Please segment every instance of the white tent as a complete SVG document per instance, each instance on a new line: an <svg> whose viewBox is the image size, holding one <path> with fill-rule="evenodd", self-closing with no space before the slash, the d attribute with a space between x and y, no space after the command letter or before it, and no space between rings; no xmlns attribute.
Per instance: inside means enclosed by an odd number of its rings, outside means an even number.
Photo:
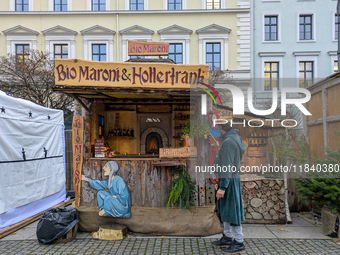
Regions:
<svg viewBox="0 0 340 255"><path fill-rule="evenodd" d="M65 148L63 111L43 107L26 100L11 97L0 91L0 230L28 218L66 200L65 178Z"/></svg>

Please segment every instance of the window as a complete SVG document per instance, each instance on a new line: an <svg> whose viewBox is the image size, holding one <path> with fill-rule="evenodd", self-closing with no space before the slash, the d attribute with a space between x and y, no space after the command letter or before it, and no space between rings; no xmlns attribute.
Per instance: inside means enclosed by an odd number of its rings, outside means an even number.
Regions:
<svg viewBox="0 0 340 255"><path fill-rule="evenodd" d="M67 5L67 0L54 0L54 11L66 11L68 10Z"/></svg>
<svg viewBox="0 0 340 255"><path fill-rule="evenodd" d="M338 61L334 61L334 73L337 73L338 71Z"/></svg>
<svg viewBox="0 0 340 255"><path fill-rule="evenodd" d="M182 10L182 0L168 0L168 10Z"/></svg>
<svg viewBox="0 0 340 255"><path fill-rule="evenodd" d="M170 43L169 46L169 51L168 58L172 59L175 63L179 64L183 64L183 47L182 43Z"/></svg>
<svg viewBox="0 0 340 255"><path fill-rule="evenodd" d="M15 5L15 10L18 11L29 11L29 0L16 0Z"/></svg>
<svg viewBox="0 0 340 255"><path fill-rule="evenodd" d="M302 40L311 40L313 39L312 28L313 30L312 21L312 15L300 15L299 18L299 39Z"/></svg>
<svg viewBox="0 0 340 255"><path fill-rule="evenodd" d="M130 0L130 10L144 10L144 0Z"/></svg>
<svg viewBox="0 0 340 255"><path fill-rule="evenodd" d="M278 40L278 16L266 16L264 17L265 23L264 21L265 31L265 41L274 41Z"/></svg>
<svg viewBox="0 0 340 255"><path fill-rule="evenodd" d="M311 61L301 61L303 62L299 62L299 86L302 88L306 88L312 84L313 82L313 62Z"/></svg>
<svg viewBox="0 0 340 255"><path fill-rule="evenodd" d="M106 61L106 44L92 44L92 60L95 61Z"/></svg>
<svg viewBox="0 0 340 255"><path fill-rule="evenodd" d="M272 90L272 88L278 88L279 82L279 63L277 62L265 62L264 65L264 82L265 90Z"/></svg>
<svg viewBox="0 0 340 255"><path fill-rule="evenodd" d="M106 0L92 0L92 11L105 11L106 9Z"/></svg>
<svg viewBox="0 0 340 255"><path fill-rule="evenodd" d="M339 22L337 14L335 14L335 23L334 32L335 30L334 39L337 40L338 38L338 26Z"/></svg>
<svg viewBox="0 0 340 255"><path fill-rule="evenodd" d="M209 70L220 70L221 68L221 44L219 43L206 43L206 64L209 64Z"/></svg>
<svg viewBox="0 0 340 255"><path fill-rule="evenodd" d="M30 54L29 53L30 47L29 49L29 44L16 44L15 46L16 60L21 63L25 62L25 60L29 59Z"/></svg>
<svg viewBox="0 0 340 255"><path fill-rule="evenodd" d="M54 58L57 59L68 59L68 44L54 44Z"/></svg>
<svg viewBox="0 0 340 255"><path fill-rule="evenodd" d="M220 9L221 7L221 5L220 0L207 0L207 9Z"/></svg>

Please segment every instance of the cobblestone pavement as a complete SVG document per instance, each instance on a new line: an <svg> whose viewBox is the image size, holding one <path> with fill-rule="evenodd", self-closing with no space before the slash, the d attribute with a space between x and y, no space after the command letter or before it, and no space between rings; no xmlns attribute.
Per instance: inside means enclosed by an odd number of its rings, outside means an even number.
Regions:
<svg viewBox="0 0 340 255"><path fill-rule="evenodd" d="M119 255L124 254L137 255L141 254L146 255L157 254L162 255L169 254L179 255L212 254L222 254L220 248L213 248L210 243L218 239L198 238L126 238L121 241L107 241L88 239L78 239L69 243L46 245L41 245L35 240L11 241L0 241L0 254L11 254L15 255L20 254L114 254ZM340 254L340 246L332 240L317 240L277 239L245 239L247 254L313 254L317 255L324 254Z"/></svg>

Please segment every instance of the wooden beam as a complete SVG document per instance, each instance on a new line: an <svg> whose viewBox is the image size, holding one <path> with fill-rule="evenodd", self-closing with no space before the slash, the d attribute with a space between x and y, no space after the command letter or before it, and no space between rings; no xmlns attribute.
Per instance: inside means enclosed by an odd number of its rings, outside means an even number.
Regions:
<svg viewBox="0 0 340 255"><path fill-rule="evenodd" d="M326 117L326 123L340 122L340 115L332 115L334 116L330 116ZM309 121L307 122L307 126L314 126L323 124L323 118L319 118L319 119L311 121Z"/></svg>
<svg viewBox="0 0 340 255"><path fill-rule="evenodd" d="M0 231L0 239L16 231L37 220L47 211L51 209L61 207L71 205L74 200L75 199L70 199L69 201L58 204L42 212L22 221L12 225Z"/></svg>
<svg viewBox="0 0 340 255"><path fill-rule="evenodd" d="M55 88L52 90L57 91L58 91L66 93L87 93L91 92L96 93L137 93L145 94L154 93L179 94L177 95L189 94L189 95L195 92L200 92L201 95L201 91L191 90L174 90L170 89L164 90L165 89L160 90L154 89L155 90L150 90L142 89L144 90L130 89L115 89L99 88L101 89L90 87L83 87L79 88Z"/></svg>
<svg viewBox="0 0 340 255"><path fill-rule="evenodd" d="M85 110L91 114L92 114L89 108L83 103L81 99L79 99L79 97L73 94L72 93L73 98L79 103L80 103Z"/></svg>
<svg viewBox="0 0 340 255"><path fill-rule="evenodd" d="M323 132L324 142L324 146L329 146L329 130L327 120L326 120L328 116L328 93L327 89L324 88L322 91L322 100L323 120Z"/></svg>
<svg viewBox="0 0 340 255"><path fill-rule="evenodd" d="M156 101L152 102L145 100L147 101L136 101L128 100L113 102L115 101L109 101L103 100L102 102L108 105L133 105L131 104L140 105L162 105L167 104L171 105L176 104L190 104L190 101ZM101 100L96 100L99 101Z"/></svg>
<svg viewBox="0 0 340 255"><path fill-rule="evenodd" d="M100 92L100 93L97 92L96 94L101 96L105 96L104 97L113 99L120 100L118 98L110 96Z"/></svg>

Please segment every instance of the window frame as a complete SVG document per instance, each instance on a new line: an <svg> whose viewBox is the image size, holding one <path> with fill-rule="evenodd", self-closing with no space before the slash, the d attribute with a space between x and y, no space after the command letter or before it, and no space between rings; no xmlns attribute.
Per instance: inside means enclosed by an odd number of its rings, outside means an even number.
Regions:
<svg viewBox="0 0 340 255"><path fill-rule="evenodd" d="M22 55L24 60L26 55L27 56L30 57L30 44L28 43L24 43L24 42L22 43L16 43L15 46L15 50L14 48L15 52L16 62L19 62L17 57L18 55ZM28 54L25 54L25 50L23 50L23 54L18 54L17 49L18 46L23 46L24 49L26 45L27 47L28 45L29 50L28 48Z"/></svg>
<svg viewBox="0 0 340 255"><path fill-rule="evenodd" d="M329 51L328 54L330 57L331 62L330 63L330 74L333 74L334 72L334 65L335 63L333 62L338 61L338 59L337 52L335 51Z"/></svg>
<svg viewBox="0 0 340 255"><path fill-rule="evenodd" d="M25 12L30 11L30 1L28 0L26 1L29 3L25 4L24 4L24 1L26 0L16 0L14 1L15 7L15 11L18 12ZM23 9L23 10L19 11L18 9L17 11L17 5L21 5ZM25 5L27 6L27 10L24 10L24 7ZM20 1L21 2L20 4L16 3Z"/></svg>
<svg viewBox="0 0 340 255"><path fill-rule="evenodd" d="M281 42L281 29L280 14L269 14L265 13L264 15L263 13L263 35L262 42L265 43L274 43ZM276 17L276 23L277 21L276 28L277 30L276 35L276 40L266 40L266 33L265 29L266 25L265 21L266 17L271 17L269 18Z"/></svg>
<svg viewBox="0 0 340 255"><path fill-rule="evenodd" d="M66 0L67 4L66 2L66 10L63 10L63 6L65 6L65 4L62 4L63 0L60 0L60 4L56 4L56 0L53 0L53 11L60 12L64 11L68 11L68 3L69 5L68 0ZM56 5L60 5L61 9L62 10L58 11L56 9Z"/></svg>
<svg viewBox="0 0 340 255"><path fill-rule="evenodd" d="M173 61L178 64L183 64L184 62L184 47L185 47L182 42L170 42L169 45L169 51L168 58L170 59L169 55L172 54L174 54L176 60L176 55L179 55L179 53L176 52L176 45L181 45L181 51L180 56L181 54L182 60L182 61L183 62L179 63L174 60ZM175 45L175 51L174 53L170 53L170 45Z"/></svg>
<svg viewBox="0 0 340 255"><path fill-rule="evenodd" d="M296 77L297 81L296 83L296 87L300 88L299 83L299 62L313 62L313 81L316 81L318 78L318 58L319 54L313 55L306 55L298 53L293 53L296 57Z"/></svg>
<svg viewBox="0 0 340 255"><path fill-rule="evenodd" d="M107 62L108 60L108 48L106 43L91 43L91 60L94 61ZM93 47L94 45L98 45L101 46L105 45L105 56L106 60L105 61L97 60L93 60L94 53L93 52ZM98 55L99 55L99 58L100 60L100 56L104 54L101 54L100 52L100 48L102 47L99 47L99 54L95 54Z"/></svg>
<svg viewBox="0 0 340 255"><path fill-rule="evenodd" d="M280 62L273 61L271 62L265 61L264 64L264 82L266 82L265 74L268 73L270 74L270 89L266 89L264 83L264 90L267 91L271 91L273 90L272 81L272 75L273 73L277 73L277 77L276 82L277 82L277 86L276 87L278 91L280 87L280 81L279 83L280 77L280 72L279 74L280 68ZM270 71L266 71L265 69L265 65L266 63L270 63ZM275 64L273 63L277 64L277 71L272 71L272 64Z"/></svg>
<svg viewBox="0 0 340 255"><path fill-rule="evenodd" d="M314 82L314 61L308 61L302 60L304 61L299 61L298 71L299 73L298 81L299 83L299 88L301 88L300 85L300 73L304 72L304 84L305 86L302 88L309 88L307 87L306 87L306 75L307 73L311 73L312 75L312 81L311 86ZM311 63L312 65L310 66L312 66L311 70L306 70L306 65L307 63ZM302 72L300 69L300 63L304 63L304 69Z"/></svg>
<svg viewBox="0 0 340 255"><path fill-rule="evenodd" d="M136 1L136 10L132 10L131 7L132 5L131 0L127 0L129 1L129 10L132 11L141 11L145 10L145 0L134 0ZM138 9L138 5L141 4L142 4L143 8L144 9ZM141 3L139 3L139 1L143 2Z"/></svg>
<svg viewBox="0 0 340 255"><path fill-rule="evenodd" d="M335 73L339 72L339 65L338 60L333 60L333 69L333 73ZM338 70L336 71L334 70L335 68L335 63L337 63Z"/></svg>
<svg viewBox="0 0 340 255"><path fill-rule="evenodd" d="M220 48L219 54L219 58L220 70L224 70L222 68L222 48L223 46L221 42L206 42L204 48L205 46L205 64L208 64L209 66L209 71L214 71L214 69L211 69L211 68L210 64L207 63L207 55L210 54L214 55L215 53L214 50L214 46L215 44L219 44ZM211 53L207 51L207 46L208 44L212 44L213 45L212 50L212 52ZM214 60L214 56L212 58L212 63L216 62Z"/></svg>
<svg viewBox="0 0 340 255"><path fill-rule="evenodd" d="M274 52L272 53L262 53L260 54L261 60L261 80L262 78L261 87L261 91L264 93L272 93L272 90L265 90L264 69L264 63L269 62L275 62L279 64L278 69L279 73L279 82L278 80L279 85L282 84L282 78L280 78L280 77L284 77L283 62L283 58L285 54L285 52ZM280 86L276 89L279 91L281 90L281 86Z"/></svg>
<svg viewBox="0 0 340 255"><path fill-rule="evenodd" d="M332 12L332 25L333 23L332 30L332 41L337 42L338 39L337 39L335 35L337 26L336 24L336 20L337 14L336 12ZM339 31L338 34L339 36ZM339 19L338 20L339 22Z"/></svg>
<svg viewBox="0 0 340 255"><path fill-rule="evenodd" d="M207 9L207 0L202 0L202 9ZM225 9L225 0L220 0L220 9ZM217 9L208 9L211 10L219 10Z"/></svg>
<svg viewBox="0 0 340 255"><path fill-rule="evenodd" d="M297 42L299 43L303 43L316 42L316 13L314 12L301 12L297 13ZM311 23L312 24L311 31L312 39L300 39L300 16L312 16Z"/></svg>
<svg viewBox="0 0 340 255"><path fill-rule="evenodd" d="M169 8L171 3L170 4L170 0L167 0L167 10L175 11L178 10L182 10L183 8L183 0L171 0L174 1L173 6L174 4L174 9L171 9ZM180 9L176 9L176 7L178 4L180 5ZM180 3L176 3L178 1L180 1Z"/></svg>
<svg viewBox="0 0 340 255"><path fill-rule="evenodd" d="M217 10L222 9L222 3L220 3L224 0L206 0L206 8L204 9L211 10ZM214 8L215 3L215 1L218 1L219 3L219 8ZM208 1L212 1L212 6L213 8L208 8Z"/></svg>
<svg viewBox="0 0 340 255"><path fill-rule="evenodd" d="M98 4L97 3L96 5L98 5L98 9L99 10L94 10L93 6L95 5L94 3L93 0L91 0L91 11L105 11L107 10L107 1L105 0L98 0ZM105 6L104 10L101 10L100 7L101 5L102 7L101 1L104 2Z"/></svg>
<svg viewBox="0 0 340 255"><path fill-rule="evenodd" d="M67 46L67 51L66 55L65 53L62 52L62 47L61 48L61 54L56 54L58 55L60 55L61 56L60 60L61 59L65 59L64 58L61 57L63 56L67 55L66 56L68 57L66 59L69 59L69 54L70 50L69 47L70 47L68 43L54 43L53 46L53 59L57 59L55 57L56 55L55 50L57 45L58 46Z"/></svg>

